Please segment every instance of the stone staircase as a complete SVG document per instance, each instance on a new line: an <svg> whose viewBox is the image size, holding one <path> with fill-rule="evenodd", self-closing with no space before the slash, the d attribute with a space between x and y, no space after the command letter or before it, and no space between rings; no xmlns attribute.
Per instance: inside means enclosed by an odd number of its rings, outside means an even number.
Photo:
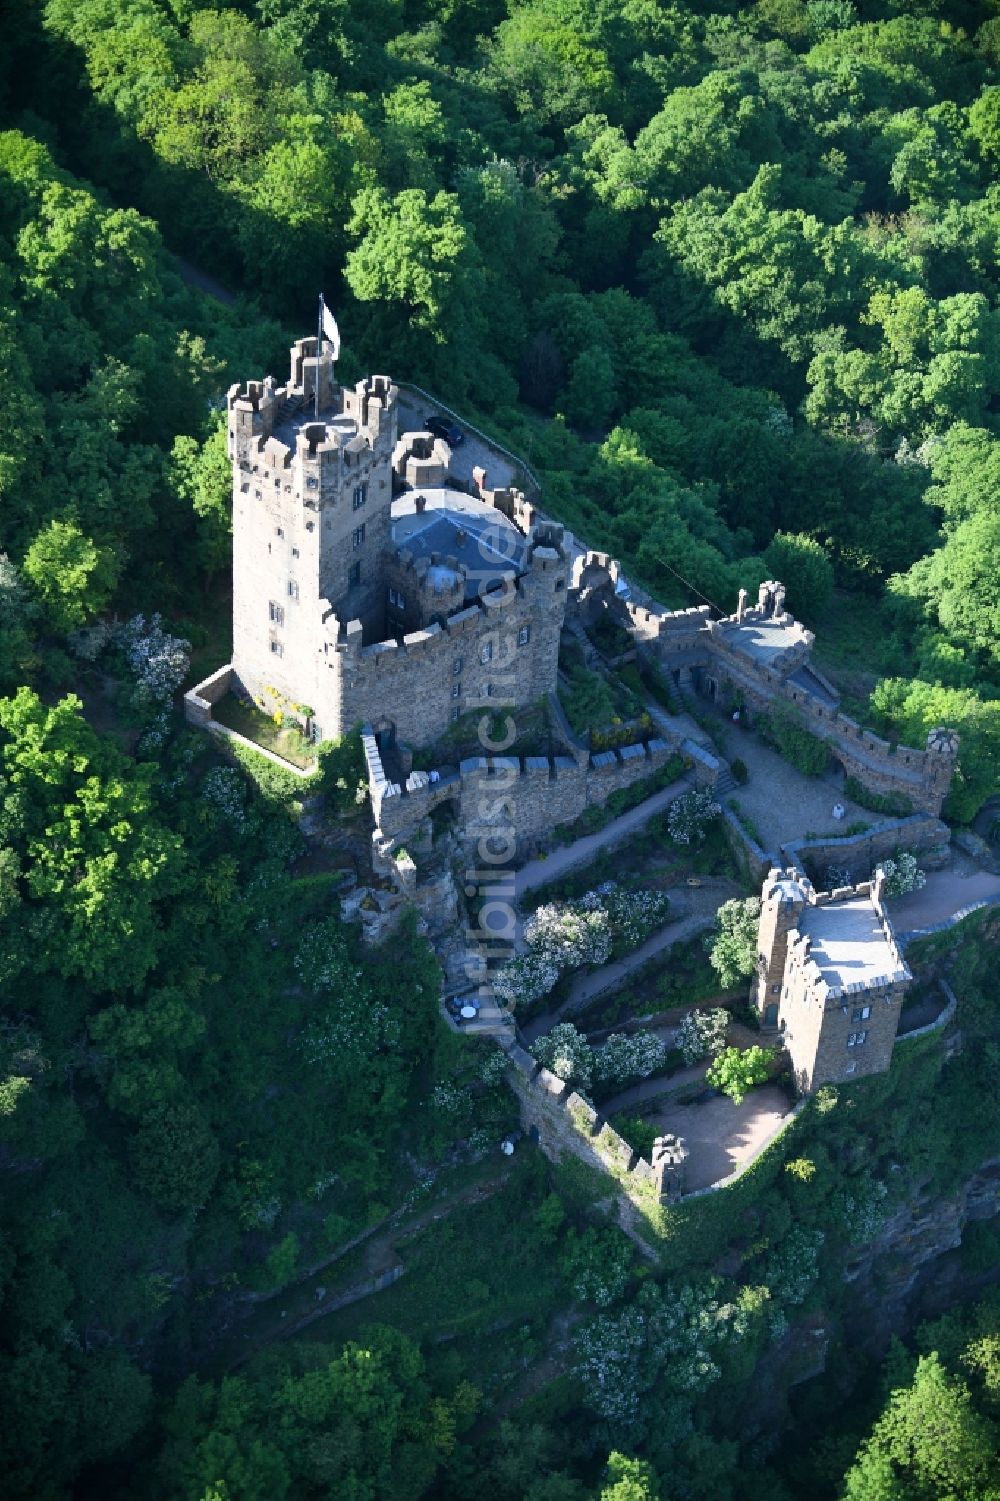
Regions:
<svg viewBox="0 0 1000 1501"><path fill-rule="evenodd" d="M717 799L721 800L736 789L738 785L732 773L729 762L721 761L722 770L714 789Z"/></svg>

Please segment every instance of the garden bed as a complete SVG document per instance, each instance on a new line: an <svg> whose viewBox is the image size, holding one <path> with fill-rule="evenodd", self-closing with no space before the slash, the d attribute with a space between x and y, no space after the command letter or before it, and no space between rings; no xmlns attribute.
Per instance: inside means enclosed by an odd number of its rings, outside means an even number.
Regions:
<svg viewBox="0 0 1000 1501"><path fill-rule="evenodd" d="M213 717L218 723L242 736L256 745L278 756L303 770L312 770L316 764L316 748L297 728L277 722L253 705L231 694L227 694L213 706Z"/></svg>

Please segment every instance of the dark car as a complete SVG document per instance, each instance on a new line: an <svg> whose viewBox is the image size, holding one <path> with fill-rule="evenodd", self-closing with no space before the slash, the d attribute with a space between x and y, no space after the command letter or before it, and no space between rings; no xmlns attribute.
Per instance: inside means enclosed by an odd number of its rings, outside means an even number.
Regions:
<svg viewBox="0 0 1000 1501"><path fill-rule="evenodd" d="M442 439L453 448L459 446L464 440L464 435L458 426L444 417L432 414L425 418L425 429L434 436Z"/></svg>

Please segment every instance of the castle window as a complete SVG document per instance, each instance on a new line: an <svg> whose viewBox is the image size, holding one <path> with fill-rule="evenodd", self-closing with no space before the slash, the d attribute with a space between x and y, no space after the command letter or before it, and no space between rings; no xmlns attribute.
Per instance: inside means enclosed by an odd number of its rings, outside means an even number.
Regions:
<svg viewBox="0 0 1000 1501"><path fill-rule="evenodd" d="M363 484L358 486L354 489L352 503L352 507L355 511L359 509L365 504L367 497L367 486Z"/></svg>
<svg viewBox="0 0 1000 1501"><path fill-rule="evenodd" d="M457 681L452 685L451 696L456 699L461 696L461 685L460 681Z"/></svg>
<svg viewBox="0 0 1000 1501"><path fill-rule="evenodd" d="M457 721L460 716L460 709L458 704L451 709L451 717L452 721Z"/></svg>
<svg viewBox="0 0 1000 1501"><path fill-rule="evenodd" d="M284 620L284 609L281 605L274 601L269 601L269 617L272 622L279 625L283 624Z"/></svg>
<svg viewBox="0 0 1000 1501"><path fill-rule="evenodd" d="M530 627L525 625L518 630L517 643L520 647L528 644L530 637Z"/></svg>
<svg viewBox="0 0 1000 1501"><path fill-rule="evenodd" d="M283 648L282 643L275 639L271 639L269 644L271 653L280 657L283 655Z"/></svg>
<svg viewBox="0 0 1000 1501"><path fill-rule="evenodd" d="M306 487L311 490L318 488L318 484L319 482L317 476L311 474L306 477Z"/></svg>
<svg viewBox="0 0 1000 1501"><path fill-rule="evenodd" d="M360 583L361 577L361 567L360 562L351 565L348 571L348 582L349 586L354 586Z"/></svg>
<svg viewBox="0 0 1000 1501"><path fill-rule="evenodd" d="M289 579L287 589L289 598L296 600L299 598L299 586L297 581Z"/></svg>
<svg viewBox="0 0 1000 1501"><path fill-rule="evenodd" d="M563 589L565 585L565 578L560 578L555 581L555 591L559 591Z"/></svg>
<svg viewBox="0 0 1000 1501"><path fill-rule="evenodd" d="M358 548L363 544L365 537L365 525L363 524L354 530L353 535L353 544L354 548Z"/></svg>
<svg viewBox="0 0 1000 1501"><path fill-rule="evenodd" d="M849 1034L847 1044L848 1048L862 1046L866 1043L867 1037L867 1030L860 1030Z"/></svg>
<svg viewBox="0 0 1000 1501"><path fill-rule="evenodd" d="M299 549L296 547L292 547L291 552L293 558L298 558L300 555Z"/></svg>
<svg viewBox="0 0 1000 1501"><path fill-rule="evenodd" d="M854 1062L851 1062L846 1065L845 1072L848 1075L855 1074L858 1065Z"/></svg>
<svg viewBox="0 0 1000 1501"><path fill-rule="evenodd" d="M771 985L771 993L776 994L780 993L780 983Z"/></svg>
<svg viewBox="0 0 1000 1501"><path fill-rule="evenodd" d="M487 683L484 687L484 697L493 697L494 687L492 683Z"/></svg>
<svg viewBox="0 0 1000 1501"><path fill-rule="evenodd" d="M314 531L315 523L311 520L306 522L306 531L310 532Z"/></svg>
<svg viewBox="0 0 1000 1501"><path fill-rule="evenodd" d="M245 494L249 492L249 482L242 482L240 487L241 493Z"/></svg>
<svg viewBox="0 0 1000 1501"><path fill-rule="evenodd" d="M388 601L391 606L402 611L405 610L406 604L405 597L391 586L388 590Z"/></svg>
<svg viewBox="0 0 1000 1501"><path fill-rule="evenodd" d="M280 526L275 527L275 535L280 538L284 538L284 529ZM258 499L259 497L259 491L258 493Z"/></svg>
<svg viewBox="0 0 1000 1501"><path fill-rule="evenodd" d="M870 1018L872 1008L868 1006L854 1008L852 1015L852 1022L856 1023L866 1021Z"/></svg>
<svg viewBox="0 0 1000 1501"><path fill-rule="evenodd" d="M487 641L482 646L480 652L480 661L484 664L488 663L492 660L493 650L492 641Z"/></svg>
<svg viewBox="0 0 1000 1501"><path fill-rule="evenodd" d="M452 670L454 676L460 675L462 670L463 662L463 658L457 658L453 661Z"/></svg>
<svg viewBox="0 0 1000 1501"><path fill-rule="evenodd" d="M254 494L256 499L262 499L262 494L259 489L255 489Z"/></svg>

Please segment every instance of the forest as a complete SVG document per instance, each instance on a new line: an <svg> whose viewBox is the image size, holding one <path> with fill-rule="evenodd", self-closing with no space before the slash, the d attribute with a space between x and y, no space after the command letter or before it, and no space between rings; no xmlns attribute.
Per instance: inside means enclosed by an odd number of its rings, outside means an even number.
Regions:
<svg viewBox="0 0 1000 1501"><path fill-rule="evenodd" d="M516 1117L489 1049L461 1043L440 1024L436 960L411 924L373 953L333 913L330 875L311 866L297 780L255 757L233 767L182 723L176 690L227 659L230 477L221 412L229 383L285 368L288 343L312 328L320 288L344 330L343 379L378 369L421 384L528 460L550 511L667 604L734 608L738 589L781 576L792 608L855 668L847 709L884 735L918 747L938 723L962 736L947 818L966 828L1000 791L1000 0L242 0L25 0L0 6L0 1460L6 1496L272 1501L288 1498L580 1501L945 1501L1000 1497L997 1233L977 1223L956 1251L974 1296L901 1329L883 1357L858 1354L843 1260L917 1190L943 1198L999 1149L994 932L956 930L964 1053L950 1060L916 1042L889 1075L820 1098L796 1130L794 1154L751 1183L731 1222L678 1214L658 1270L597 1213L602 1187L523 1151L501 1182L493 1159L458 1160L456 1143L494 1140ZM407 1214L422 1229L404 1282L285 1341L266 1331L274 1299L335 1258L346 1283L363 1269L363 1237ZM832 1332L825 1370L800 1384L775 1369L773 1347L822 1315ZM348 742L328 749L310 789L349 816L362 772ZM556 1340L574 1347L570 1369L520 1390ZM431 1230L432 1209L469 1203Z"/></svg>

